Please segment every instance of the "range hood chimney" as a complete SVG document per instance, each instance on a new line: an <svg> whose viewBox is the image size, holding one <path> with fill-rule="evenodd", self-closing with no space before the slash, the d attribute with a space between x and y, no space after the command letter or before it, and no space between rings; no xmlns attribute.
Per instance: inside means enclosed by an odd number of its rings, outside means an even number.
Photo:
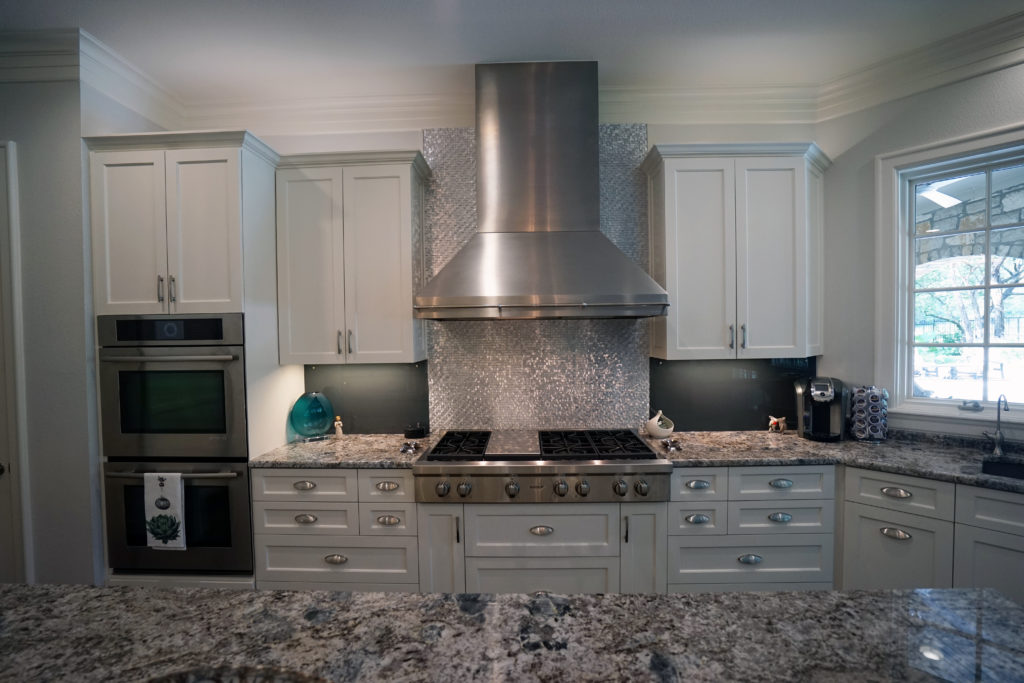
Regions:
<svg viewBox="0 0 1024 683"><path fill-rule="evenodd" d="M549 62L476 65L477 233L414 298L414 313L420 319L632 318L665 315L668 304L666 291L600 232L597 62Z"/></svg>

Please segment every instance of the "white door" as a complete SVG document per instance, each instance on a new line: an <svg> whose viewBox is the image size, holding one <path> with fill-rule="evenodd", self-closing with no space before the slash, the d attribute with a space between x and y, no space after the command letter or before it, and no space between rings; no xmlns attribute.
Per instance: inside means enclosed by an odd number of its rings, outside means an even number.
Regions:
<svg viewBox="0 0 1024 683"><path fill-rule="evenodd" d="M0 407L0 496L0 583L25 581L23 561L19 488L18 483L17 396L15 387L13 289L12 267L14 260L12 245L12 231L18 229L10 219L12 203L16 190L13 144L0 142Z"/></svg>
<svg viewBox="0 0 1024 683"><path fill-rule="evenodd" d="M347 343L345 335L343 180L341 167L314 167L310 168L278 170L276 179L279 337L280 359L281 364L315 364L344 362Z"/></svg>
<svg viewBox="0 0 1024 683"><path fill-rule="evenodd" d="M241 195L240 154L239 148L170 150L166 152L168 296L173 313L242 312Z"/></svg>
<svg viewBox="0 0 1024 683"><path fill-rule="evenodd" d="M348 363L413 362L412 257L410 168L400 165L361 166L344 169L344 270L346 319L345 340Z"/></svg>
<svg viewBox="0 0 1024 683"><path fill-rule="evenodd" d="M168 312L168 296L164 151L127 151L123 152L95 152L90 155L90 186L95 313L100 314L139 314Z"/></svg>
<svg viewBox="0 0 1024 683"><path fill-rule="evenodd" d="M787 158L736 159L736 234L738 355L742 358L770 358L805 356L804 337L806 309L805 290L806 273L802 264L806 264L806 194L802 159Z"/></svg>
<svg viewBox="0 0 1024 683"><path fill-rule="evenodd" d="M666 164L666 283L670 299L667 328L672 336L667 342L670 357L676 359L722 359L735 357L736 336L735 183L734 160L727 158L670 159Z"/></svg>
<svg viewBox="0 0 1024 683"><path fill-rule="evenodd" d="M420 547L419 552L419 569L420 591L426 593L451 593L466 592L466 577L465 568L463 508L462 504L451 504L419 503L417 509Z"/></svg>

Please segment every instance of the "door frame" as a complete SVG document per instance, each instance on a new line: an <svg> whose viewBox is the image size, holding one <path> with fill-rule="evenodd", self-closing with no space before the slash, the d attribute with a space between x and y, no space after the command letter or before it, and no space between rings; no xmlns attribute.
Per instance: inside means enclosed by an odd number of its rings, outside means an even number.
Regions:
<svg viewBox="0 0 1024 683"><path fill-rule="evenodd" d="M0 411L0 441L4 452L10 453L5 476L10 483L13 569L11 579L16 582L32 581L31 551L25 542L32 536L28 527L30 516L26 513L28 501L27 458L25 440L26 428L23 326L23 315L21 289L21 241L16 146L14 142L0 140L0 395L3 399Z"/></svg>

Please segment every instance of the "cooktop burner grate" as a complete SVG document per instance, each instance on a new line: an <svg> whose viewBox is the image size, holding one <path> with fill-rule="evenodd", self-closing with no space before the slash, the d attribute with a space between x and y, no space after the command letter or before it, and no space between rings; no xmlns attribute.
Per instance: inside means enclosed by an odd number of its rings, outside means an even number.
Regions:
<svg viewBox="0 0 1024 683"><path fill-rule="evenodd" d="M577 456L603 458L612 457L618 459L647 459L655 457L649 446L633 432L629 430L567 430L563 431L539 431L540 449L542 457L553 457Z"/></svg>
<svg viewBox="0 0 1024 683"><path fill-rule="evenodd" d="M452 458L465 458L469 456L476 456L480 458L484 456L491 435L491 431L447 431L430 452L435 459Z"/></svg>

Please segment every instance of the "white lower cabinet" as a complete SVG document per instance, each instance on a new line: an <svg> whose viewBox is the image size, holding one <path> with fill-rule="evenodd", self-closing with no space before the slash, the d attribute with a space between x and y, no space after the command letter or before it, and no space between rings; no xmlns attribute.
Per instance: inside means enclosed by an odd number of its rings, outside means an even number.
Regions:
<svg viewBox="0 0 1024 683"><path fill-rule="evenodd" d="M458 593L466 591L466 564L464 548L464 512L462 504L421 503L416 506L419 526L419 545L420 591L426 593Z"/></svg>
<svg viewBox="0 0 1024 683"><path fill-rule="evenodd" d="M317 589L416 592L420 585L417 512L415 504L411 502L412 476L409 470L255 469L252 474L253 514L256 586L260 589Z"/></svg>
<svg viewBox="0 0 1024 683"><path fill-rule="evenodd" d="M619 591L623 593L665 593L667 584L667 503L635 503L621 506L622 522L622 542L620 546L620 560Z"/></svg>
<svg viewBox="0 0 1024 683"><path fill-rule="evenodd" d="M779 582L831 584L833 574L833 534L780 535L740 535L721 537L699 537L674 539L669 555L669 571L671 583L678 584Z"/></svg>
<svg viewBox="0 0 1024 683"><path fill-rule="evenodd" d="M614 557L470 557L466 559L466 589L470 592L497 593L526 593L540 591L560 593L618 593L620 581L619 559Z"/></svg>
<svg viewBox="0 0 1024 683"><path fill-rule="evenodd" d="M962 485L956 485L956 515L953 568L953 587L994 587L1018 602L1024 603L1024 495Z"/></svg>

